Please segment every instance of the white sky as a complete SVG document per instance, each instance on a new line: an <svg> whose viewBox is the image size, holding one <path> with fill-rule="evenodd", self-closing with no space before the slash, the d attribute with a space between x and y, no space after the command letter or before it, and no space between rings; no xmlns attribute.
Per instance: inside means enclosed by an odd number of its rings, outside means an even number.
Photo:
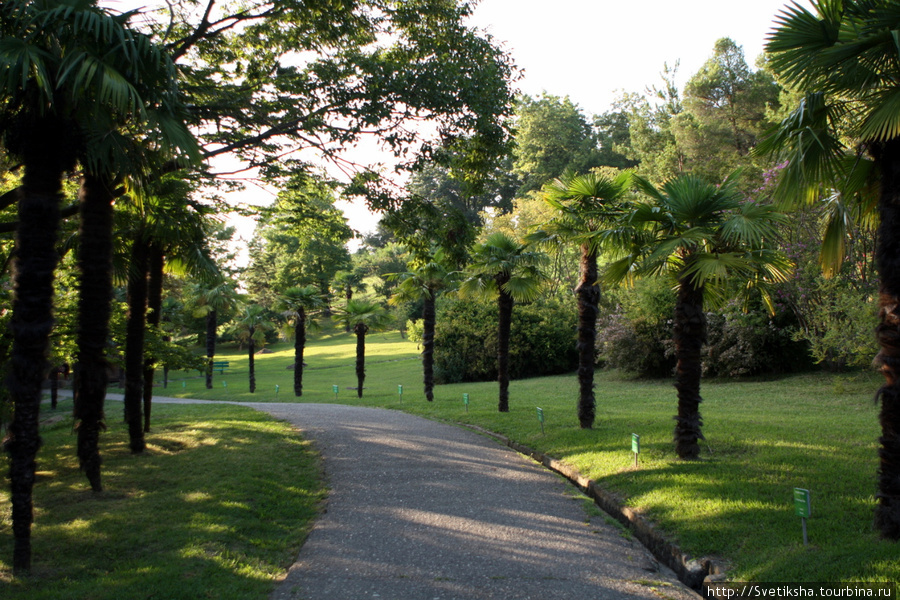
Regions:
<svg viewBox="0 0 900 600"><path fill-rule="evenodd" d="M524 94L537 95L544 91L557 96L569 96L588 116L605 112L622 92L643 92L650 86L660 84L664 63L673 66L679 61L678 76L680 87L711 56L716 39L728 36L743 48L747 62L752 66L761 53L775 16L789 2L784 0L513 0L481 0L470 23L486 31L507 49L524 73L516 85ZM352 228L365 232L373 230L377 219L360 204L342 203ZM101 4L121 10L137 6L158 5L158 0L101 0ZM253 187L252 193L258 200L266 194ZM808 7L811 0L799 0L800 4Z"/></svg>

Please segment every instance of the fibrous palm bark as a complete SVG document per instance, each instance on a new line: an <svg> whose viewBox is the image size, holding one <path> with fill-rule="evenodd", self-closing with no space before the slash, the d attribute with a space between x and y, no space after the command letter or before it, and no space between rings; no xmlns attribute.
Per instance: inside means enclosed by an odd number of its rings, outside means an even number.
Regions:
<svg viewBox="0 0 900 600"><path fill-rule="evenodd" d="M702 399L700 395L700 384L702 371L701 358L701 350L706 338L706 318L703 309L703 288L694 284L688 277L682 277L678 288L673 328L673 338L677 363L675 384L678 400L678 411L674 436L677 455L683 459L696 459L700 452L699 440L704 439L701 431L702 421L699 408Z"/></svg>
<svg viewBox="0 0 900 600"><path fill-rule="evenodd" d="M581 277L576 292L578 311L577 340L579 394L578 417L581 428L587 429L592 427L595 418L596 406L594 391L594 373L596 333L596 326L600 296L600 289L597 283L598 277L597 252L590 245L586 244L582 246L580 271Z"/></svg>
<svg viewBox="0 0 900 600"><path fill-rule="evenodd" d="M78 263L81 274L77 338L78 354L75 366L75 398L74 415L78 430L77 453L81 467L94 491L102 491L100 467L99 435L104 426L104 406L108 377L106 352L109 336L109 320L111 312L112 286L112 233L114 193L108 180L86 174L82 183L80 197L81 230Z"/></svg>
<svg viewBox="0 0 900 600"><path fill-rule="evenodd" d="M357 338L356 353L356 372L358 385L357 390L358 399L363 397L363 389L365 377L365 337L369 328L365 323L359 322L354 327L354 332Z"/></svg>

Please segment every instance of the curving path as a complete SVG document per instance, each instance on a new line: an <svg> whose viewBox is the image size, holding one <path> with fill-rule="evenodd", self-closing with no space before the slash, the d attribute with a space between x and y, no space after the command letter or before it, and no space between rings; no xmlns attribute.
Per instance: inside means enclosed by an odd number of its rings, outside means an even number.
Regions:
<svg viewBox="0 0 900 600"><path fill-rule="evenodd" d="M645 549L596 516L589 524L581 502L572 498L571 485L537 464L475 432L395 411L325 404L246 404L290 423L314 441L322 455L330 492L326 512L319 518L292 568L272 595L272 600L508 600L695 599L697 595L660 567Z"/></svg>

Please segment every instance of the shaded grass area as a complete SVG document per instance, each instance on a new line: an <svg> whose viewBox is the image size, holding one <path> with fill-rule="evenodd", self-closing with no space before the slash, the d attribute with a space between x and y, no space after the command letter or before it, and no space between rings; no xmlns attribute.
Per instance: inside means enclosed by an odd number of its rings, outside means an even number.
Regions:
<svg viewBox="0 0 900 600"><path fill-rule="evenodd" d="M368 336L368 377L362 401L345 388L354 384L352 335L333 334L313 342L308 351L302 399L290 394L291 349L276 345L276 352L256 357L260 391L252 395L246 392L246 361L236 352L225 352L235 368L226 378L229 384L199 397L265 401L274 401L274 385L280 384L279 401L333 402L332 384L340 386L337 402L401 409L435 419L474 424L568 462L642 512L691 555L715 557L728 563L730 579L761 581L900 581L900 545L879 540L873 528L879 427L873 395L880 383L875 373L839 377L823 374L806 374L770 380L707 381L702 384L705 446L700 461L682 462L675 457L672 441L676 398L670 381L633 381L611 372L597 375L598 418L593 430L580 430L576 416L577 384L574 375L514 381L511 386L511 413L497 413L497 386L494 382L438 386L433 404L424 401L416 346L391 333ZM794 486L812 490L813 515L809 522L810 547L803 547L800 519L794 515L791 496ZM641 434L640 466L634 469L630 434ZM542 435L535 408L543 408L546 430ZM464 392L470 396L468 412L462 400ZM404 385L402 402L396 386Z"/></svg>
<svg viewBox="0 0 900 600"><path fill-rule="evenodd" d="M154 412L154 425L145 455L133 456L128 451L126 428L117 420L122 403L107 403L110 430L102 435L104 491L98 494L91 492L75 458L75 436L71 429L71 400L65 400L55 412L45 409L35 493L36 517L33 532L33 573L24 579L11 577L12 537L7 483L0 493L0 596L3 600L160 598L193 600L199 598L236 599L264 598L294 559L324 496L317 459L306 443L291 428L247 407L158 405Z"/></svg>

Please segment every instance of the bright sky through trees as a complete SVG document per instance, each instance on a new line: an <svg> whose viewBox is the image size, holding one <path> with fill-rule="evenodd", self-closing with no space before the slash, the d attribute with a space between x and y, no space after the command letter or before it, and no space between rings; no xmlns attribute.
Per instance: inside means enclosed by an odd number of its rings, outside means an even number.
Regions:
<svg viewBox="0 0 900 600"><path fill-rule="evenodd" d="M761 53L775 16L788 2L784 0L634 0L627 2L600 0L480 0L472 19L472 24L488 32L510 52L524 76L516 85L524 93L536 95L544 91L557 96L568 96L588 114L604 113L622 92L643 92L650 86L660 84L664 63L673 66L679 61L678 81L681 86L711 56L716 39L729 37L743 47L748 64L753 65ZM341 202L352 227L363 232L372 230L377 220L360 202L353 204ZM100 0L100 4L118 10L159 6L162 0ZM251 184L241 200L257 203L267 193ZM799 0L800 5L809 7L809 0Z"/></svg>

